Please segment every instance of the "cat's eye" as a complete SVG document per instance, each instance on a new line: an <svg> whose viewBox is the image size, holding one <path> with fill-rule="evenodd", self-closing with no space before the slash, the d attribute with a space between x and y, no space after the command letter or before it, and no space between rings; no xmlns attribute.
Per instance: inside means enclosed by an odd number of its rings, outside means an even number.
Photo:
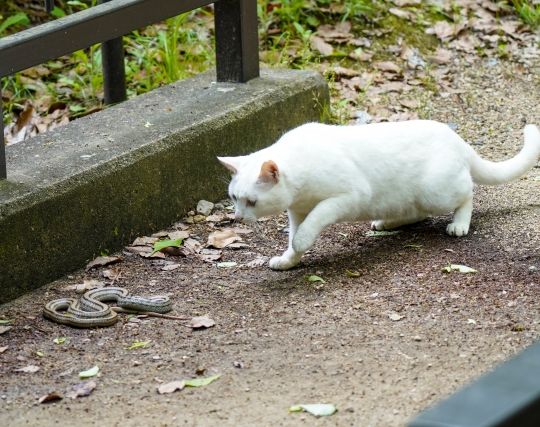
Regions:
<svg viewBox="0 0 540 427"><path fill-rule="evenodd" d="M232 198L233 202L236 202L237 199L235 195L231 195L231 200Z"/></svg>
<svg viewBox="0 0 540 427"><path fill-rule="evenodd" d="M246 202L246 205L249 207L255 207L256 203L256 200L252 200L248 199Z"/></svg>

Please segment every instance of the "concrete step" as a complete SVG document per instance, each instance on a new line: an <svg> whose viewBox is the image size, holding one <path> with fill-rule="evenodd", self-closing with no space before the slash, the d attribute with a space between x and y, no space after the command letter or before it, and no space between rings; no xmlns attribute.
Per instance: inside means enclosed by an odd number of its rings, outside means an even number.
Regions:
<svg viewBox="0 0 540 427"><path fill-rule="evenodd" d="M63 127L7 148L8 179L0 182L0 304L83 266L100 252L117 250L138 236L164 227L181 218L200 199L215 200L225 197L227 172L215 159L217 155L237 155L251 152L271 144L288 129L309 121L319 121L328 104L328 88L322 76L310 71L264 70L261 77L244 84L216 83L214 75L209 73L163 87L92 115L77 120Z"/></svg>

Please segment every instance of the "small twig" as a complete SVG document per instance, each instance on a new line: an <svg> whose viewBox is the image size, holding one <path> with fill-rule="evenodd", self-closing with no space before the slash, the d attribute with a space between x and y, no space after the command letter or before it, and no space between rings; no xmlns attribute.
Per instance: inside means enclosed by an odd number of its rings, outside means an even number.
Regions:
<svg viewBox="0 0 540 427"><path fill-rule="evenodd" d="M122 272L120 271L119 271L112 281L110 285L110 286L114 286L114 284L120 276Z"/></svg>
<svg viewBox="0 0 540 427"><path fill-rule="evenodd" d="M123 313L127 313L134 314L142 316L154 317L173 320L189 320L189 318L187 317L175 316L169 315L153 312L140 312L128 310L126 310L120 307L115 307L112 309L116 312Z"/></svg>

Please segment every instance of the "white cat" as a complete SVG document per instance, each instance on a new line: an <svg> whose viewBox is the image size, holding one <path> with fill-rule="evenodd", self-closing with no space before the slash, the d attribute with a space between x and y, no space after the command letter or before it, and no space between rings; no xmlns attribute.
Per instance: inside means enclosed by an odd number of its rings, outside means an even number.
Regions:
<svg viewBox="0 0 540 427"><path fill-rule="evenodd" d="M287 210L289 218L289 247L281 256L272 258L269 263L272 269L285 270L297 265L301 257L313 244L325 227L334 223L357 220L373 220L372 227L377 230L390 229L419 221L429 216L454 212L453 221L446 227L447 234L461 237L468 233L472 210L473 183L489 185L501 184L518 178L535 165L540 154L540 132L537 126L527 125L524 129L525 144L521 151L512 159L496 163L481 159L468 144L445 124L426 120L380 123L357 126L336 126L314 123L305 124L286 133L273 145L246 156L218 158L233 174L229 187L229 195L234 202L236 219L253 223L258 218Z"/></svg>

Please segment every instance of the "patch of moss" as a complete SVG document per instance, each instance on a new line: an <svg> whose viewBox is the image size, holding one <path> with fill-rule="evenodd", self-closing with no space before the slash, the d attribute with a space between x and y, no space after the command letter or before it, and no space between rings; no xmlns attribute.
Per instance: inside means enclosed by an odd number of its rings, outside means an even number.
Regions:
<svg viewBox="0 0 540 427"><path fill-rule="evenodd" d="M377 23L377 27L384 30L391 30L377 39L373 39L373 50L380 59L391 59L394 55L384 49L388 46L397 44L400 38L405 45L418 48L422 54L431 52L436 49L439 43L435 36L425 33L425 27L420 24L413 25L410 21L402 19L388 13Z"/></svg>

